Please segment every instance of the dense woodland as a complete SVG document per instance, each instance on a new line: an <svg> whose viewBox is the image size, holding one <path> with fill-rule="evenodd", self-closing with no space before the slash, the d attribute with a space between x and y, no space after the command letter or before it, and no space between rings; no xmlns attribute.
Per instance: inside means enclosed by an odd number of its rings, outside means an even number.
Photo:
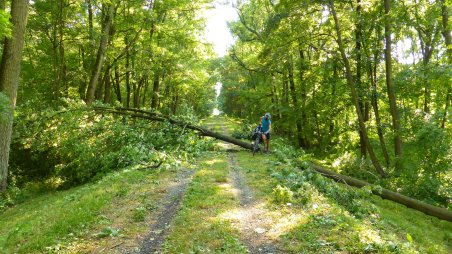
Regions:
<svg viewBox="0 0 452 254"><path fill-rule="evenodd" d="M450 6L444 1L356 1L247 1L237 6L239 20L229 25L238 42L230 48L229 57L222 60L221 79L223 86L220 102L224 112L256 123L266 110L273 113L274 128L282 135L289 137L298 146L314 153L326 164L335 166L350 174L374 181L382 181L386 185L410 195L450 207L451 139L450 118L452 49L449 16ZM381 180L378 176L390 178Z"/></svg>
<svg viewBox="0 0 452 254"><path fill-rule="evenodd" d="M111 253L134 253L150 246L141 238L158 239L151 234L162 234L160 246L164 253L209 253L220 250L229 253L257 253L261 242L289 253L450 253L452 239L450 219L452 215L452 132L451 119L452 83L451 0L242 0L232 1L196 0L0 0L0 253L11 253ZM235 41L225 56L218 56L206 38L207 9L233 5L239 18L227 24ZM267 111L272 115L272 137L269 154L253 154L247 150L251 147L250 134ZM383 200L394 195L411 203ZM239 146L219 142L205 136L210 136ZM162 224L148 228L150 221ZM214 109L223 115L213 118ZM218 97L215 89L220 84L221 92Z"/></svg>
<svg viewBox="0 0 452 254"><path fill-rule="evenodd" d="M1 36L6 39L3 47L3 62L7 61L7 43L22 43L23 50L14 47L18 60L22 59L20 79L2 83L2 107L5 117L10 114L6 103L9 97L16 106L10 166L14 182L15 169L41 179L48 177L59 167L66 168L66 163L70 164L78 160L69 156L75 151L82 156L75 146L67 147L68 159L63 157L62 143L51 141L55 138L70 138L61 121L71 119L71 124L80 124L79 119L69 114L57 119L44 115L67 108L101 103L130 108L149 108L166 114L204 117L210 114L214 105L214 86L216 81L212 48L203 38L205 20L201 14L208 1L95 1L27 1L1 1ZM11 130L11 119L7 119L1 136L2 150L2 190L6 189L8 149L9 143L8 134ZM51 136L34 139L44 129L58 128ZM90 150L85 142L85 148L94 153L101 153L100 148ZM68 128L81 136L83 131ZM21 38L14 38L20 27ZM34 130L30 122L41 126ZM17 59L13 70L19 70ZM12 25L8 21L8 16L12 16ZM88 119L85 123L93 122L98 120ZM2 73L6 71L2 64ZM84 157L88 162L90 157Z"/></svg>
<svg viewBox="0 0 452 254"><path fill-rule="evenodd" d="M450 7L446 1L380 1L368 0L346 1L238 1L233 3L240 18L228 25L236 41L230 48L227 56L218 58L204 38L205 19L203 12L212 1L164 0L135 0L131 1L101 0L63 0L41 1L13 0L0 2L0 35L3 39L0 84L1 94L0 165L2 191L20 189L30 183L51 181L55 186L70 186L90 181L116 169L135 163L167 159L173 163L203 149L196 135L181 137L180 131L168 123L152 123L150 132L148 124L136 120L86 111L87 106L98 105L151 110L193 123L209 115L217 104L222 112L230 116L246 119L250 125L244 125L244 131L248 133L264 112L271 112L276 136L287 138L287 142L309 153L318 163L334 167L337 171L375 183L438 206L451 207L451 133L450 120L452 48L449 17ZM217 81L223 85L217 102L214 87Z"/></svg>

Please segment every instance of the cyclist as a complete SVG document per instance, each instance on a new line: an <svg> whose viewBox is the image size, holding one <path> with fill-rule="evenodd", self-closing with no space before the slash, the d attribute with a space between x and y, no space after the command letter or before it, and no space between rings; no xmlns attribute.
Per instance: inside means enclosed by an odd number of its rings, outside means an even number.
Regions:
<svg viewBox="0 0 452 254"><path fill-rule="evenodd" d="M270 133L272 128L271 125L271 119L270 121L271 116L270 113L266 113L262 118L261 123L262 128L261 131L263 132L262 139L263 137L264 147L264 152L269 152L269 147Z"/></svg>

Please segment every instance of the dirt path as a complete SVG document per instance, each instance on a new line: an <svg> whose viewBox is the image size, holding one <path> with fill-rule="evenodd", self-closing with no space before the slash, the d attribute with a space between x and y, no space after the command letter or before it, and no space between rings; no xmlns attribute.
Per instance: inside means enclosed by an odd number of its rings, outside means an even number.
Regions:
<svg viewBox="0 0 452 254"><path fill-rule="evenodd" d="M164 241L171 223L176 214L179 209L180 204L185 192L187 187L191 180L191 177L195 171L191 170L183 169L178 178L175 180L174 184L169 187L168 193L160 206L160 210L157 215L154 223L150 226L150 230L148 234L142 242L140 250L140 254L160 253L162 245Z"/></svg>
<svg viewBox="0 0 452 254"><path fill-rule="evenodd" d="M233 185L239 198L240 206L235 215L236 219L233 223L240 231L242 240L247 247L250 253L264 253L268 254L273 253L281 253L268 235L268 233L272 223L271 219L265 216L266 211L263 203L260 203L254 196L249 186L247 185L246 180L239 170L239 166L235 159L234 155L231 151L233 150L230 144L223 144L228 147L228 152L229 163L231 168L230 175ZM228 135L228 131L222 122L222 127L224 134Z"/></svg>

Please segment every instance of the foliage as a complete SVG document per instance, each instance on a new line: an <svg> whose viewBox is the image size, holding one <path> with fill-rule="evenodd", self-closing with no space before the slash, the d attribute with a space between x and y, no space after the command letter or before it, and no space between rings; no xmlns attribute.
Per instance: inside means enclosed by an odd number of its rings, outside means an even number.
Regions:
<svg viewBox="0 0 452 254"><path fill-rule="evenodd" d="M0 38L9 37L11 33L11 30L12 26L9 20L10 16L9 14L4 11L5 10L0 9Z"/></svg>
<svg viewBox="0 0 452 254"><path fill-rule="evenodd" d="M213 57L211 46L197 36L202 33L204 20L198 14L206 8L210 0L194 1L147 1L143 0L125 1L86 1L78 0L67 2L58 0L48 1L37 0L30 4L33 11L29 15L28 25L29 35L26 39L24 59L22 70L23 83L18 95L18 105L32 101L36 104L55 107L63 105L65 99L85 99L105 23L105 15L109 4L114 5L113 27L109 37L99 83L95 92L95 99L110 104L120 104L127 107L151 107L166 114L184 114L186 108L192 108L198 116L208 116L213 108L215 96L214 89L216 79L212 73Z"/></svg>
<svg viewBox="0 0 452 254"><path fill-rule="evenodd" d="M72 103L65 109L61 108L58 112L50 110L39 113L30 113L23 111L16 120L14 140L12 146L13 151L11 155L11 176L17 186L22 186L31 181L44 181L48 179L54 179L58 182L57 187L67 187L99 179L110 172L133 166L137 168L149 168L163 161L163 168L179 167L182 161L192 160L198 154L209 146L209 141L201 140L195 135L172 125L168 123L156 123L116 116L109 114L105 115L97 114L87 109L82 105Z"/></svg>
<svg viewBox="0 0 452 254"><path fill-rule="evenodd" d="M273 200L275 203L284 204L292 202L293 194L293 193L290 189L286 187L282 187L281 185L277 185L273 190Z"/></svg>
<svg viewBox="0 0 452 254"><path fill-rule="evenodd" d="M311 154L320 162L328 166L332 165L343 173L360 178L433 204L448 207L450 202L450 174L446 172L450 165L450 107L446 109L451 78L450 65L446 42L441 35L445 33L441 23L445 18L441 11L443 1L393 2L390 17L383 16L383 2L374 0L352 1L266 1L253 0L238 2L237 7L239 19L231 23L230 30L238 39L229 51L229 55L220 60L219 70L223 87L219 100L221 110L230 116L244 118L246 122L255 123L264 112L271 111L274 133L287 138L286 142L296 145ZM356 110L351 98L351 90L347 87L344 63L337 45L336 29L331 10L332 2L337 14L344 47L361 109L369 135L370 143L380 163L390 175L388 179L379 179L368 157L368 153L359 132ZM393 41L392 53L393 59L393 79L399 113L405 158L395 158L393 140L395 135L386 82L386 74L383 43L386 18L391 18ZM235 133L236 137L245 138L252 128L246 126L249 130ZM388 164L385 158L383 148L388 151Z"/></svg>
<svg viewBox="0 0 452 254"><path fill-rule="evenodd" d="M102 231L96 234L95 233L95 237L102 238L110 236L113 237L117 237L119 235L119 231L116 229L109 227L105 227Z"/></svg>
<svg viewBox="0 0 452 254"><path fill-rule="evenodd" d="M272 230L281 230L282 251L289 253L317 253L321 252L374 253L447 253L451 247L448 241L451 224L447 222L428 216L399 204L381 198L371 194L373 190L377 191L382 188L377 186L360 189L347 186L324 177L309 169L301 170L289 163L283 162L273 154L260 156L257 165L255 159L247 150L235 154L236 160L245 176L249 185L253 187L256 196L261 196L263 200L271 201L273 188L279 185L288 187L294 194L291 206L268 205L268 218L275 218ZM412 244L407 238L407 233L412 236Z"/></svg>

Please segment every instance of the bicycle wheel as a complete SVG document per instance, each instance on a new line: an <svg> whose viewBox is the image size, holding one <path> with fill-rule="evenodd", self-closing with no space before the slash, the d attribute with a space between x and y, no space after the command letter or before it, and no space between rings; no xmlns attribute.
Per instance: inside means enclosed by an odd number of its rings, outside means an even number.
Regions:
<svg viewBox="0 0 452 254"><path fill-rule="evenodd" d="M255 154L259 149L259 138L260 137L256 138L255 143L254 141L253 152L253 157Z"/></svg>

